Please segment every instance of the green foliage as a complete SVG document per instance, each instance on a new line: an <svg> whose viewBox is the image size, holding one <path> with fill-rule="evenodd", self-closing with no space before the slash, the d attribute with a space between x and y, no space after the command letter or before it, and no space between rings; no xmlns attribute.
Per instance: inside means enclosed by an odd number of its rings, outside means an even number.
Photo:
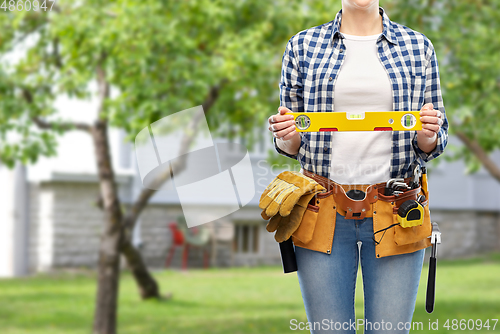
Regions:
<svg viewBox="0 0 500 334"><path fill-rule="evenodd" d="M281 59L287 39L298 31L333 20L341 2L305 0L248 1L212 0L181 1L129 0L102 1L90 0L76 2L62 0L57 2L58 12L7 12L0 16L0 56L0 160L11 164L16 160L35 161L38 155L55 155L55 136L59 131L35 131L30 118L36 116L57 118L54 102L57 96L66 95L82 100L95 96L96 66L101 63L112 89L112 96L105 103L105 114L111 125L125 129L131 139L143 127L165 116L203 103L212 87L222 85L217 101L208 113L210 129L223 137L244 137L250 147L261 137L272 140L262 126L279 104L278 93ZM440 64L440 71L445 104L451 125L450 132L461 131L477 141L488 152L500 147L500 63L497 58L500 51L500 2L484 0L423 0L409 1L382 0L381 4L392 19L427 35L434 44ZM464 157L473 170L478 163L464 148L454 157ZM15 63L8 54L22 46L28 51L24 54L18 52ZM28 91L33 101L25 99ZM12 133L17 133L17 139L12 139Z"/></svg>
<svg viewBox="0 0 500 334"><path fill-rule="evenodd" d="M36 132L31 119L36 116L53 118L58 115L53 103L58 96L68 96L78 99L88 99L96 95L96 67L101 66L112 89L111 97L105 101L104 117L115 127L123 128L132 138L145 126L172 113L201 104L205 101L212 87L221 85L218 99L208 113L208 120L211 130L218 135L229 137L243 137L250 146L266 132L261 127L279 104L278 91L282 55L287 41L296 32L331 20L340 6L327 7L312 0L300 1L235 1L229 0L161 1L152 0L78 1L57 1L57 12L5 12L0 18L0 26L4 27L0 43L0 54L7 58L12 51L24 46L25 54L17 52L14 61L0 63L0 159L11 164L17 159L34 162L38 155L54 154L55 135L54 131ZM22 133L21 139L13 140L6 135L11 132Z"/></svg>
<svg viewBox="0 0 500 334"><path fill-rule="evenodd" d="M440 75L444 101L450 124L450 133L458 131L465 133L468 137L478 141L481 147L487 152L500 148L500 79L500 64L499 60L500 46L500 2L493 0L426 0L406 1L382 0L381 3L393 20L425 34L434 45L440 66ZM479 161L464 147L453 157L464 158L468 163L468 169L473 172L479 168Z"/></svg>

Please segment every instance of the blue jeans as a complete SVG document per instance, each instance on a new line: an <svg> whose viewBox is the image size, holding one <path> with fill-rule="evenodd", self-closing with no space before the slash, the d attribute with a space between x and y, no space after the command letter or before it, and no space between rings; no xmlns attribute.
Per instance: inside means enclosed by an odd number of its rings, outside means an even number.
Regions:
<svg viewBox="0 0 500 334"><path fill-rule="evenodd" d="M414 310L425 250L407 254L376 258L375 253L375 244L373 240L373 219L354 220L348 219L337 213L332 251L330 255L295 246L298 269L297 273L308 320L312 334L325 333L355 333L357 326L355 315L354 299L357 274L360 258L363 282L365 314L364 324L359 323L359 328L363 327L366 333L409 333L409 328ZM360 241L361 247L357 248Z"/></svg>

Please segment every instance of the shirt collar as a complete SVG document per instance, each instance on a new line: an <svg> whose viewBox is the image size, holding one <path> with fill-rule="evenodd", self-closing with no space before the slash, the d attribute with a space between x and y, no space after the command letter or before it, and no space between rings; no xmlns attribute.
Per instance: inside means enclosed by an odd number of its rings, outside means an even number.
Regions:
<svg viewBox="0 0 500 334"><path fill-rule="evenodd" d="M396 34L395 34L393 25L389 18L382 7L379 7L379 12L382 17L383 29L382 35L390 42L397 45L398 40ZM336 37L343 38L340 32L341 19L342 15L342 9L337 14L333 22L332 31L332 42Z"/></svg>

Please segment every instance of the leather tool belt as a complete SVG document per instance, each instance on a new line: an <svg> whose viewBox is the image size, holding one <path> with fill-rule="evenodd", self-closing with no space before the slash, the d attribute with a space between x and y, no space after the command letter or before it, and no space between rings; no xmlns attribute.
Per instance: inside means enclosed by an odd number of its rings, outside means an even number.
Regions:
<svg viewBox="0 0 500 334"><path fill-rule="evenodd" d="M416 200L421 188L420 186L416 188L404 191L401 195L384 196L384 191L387 183L379 183L370 185L362 192L358 191L358 196L360 193L362 198L354 198L348 196L343 186L329 179L306 170L302 170L302 173L306 176L313 179L325 188L327 192L332 191L337 207L344 211L346 219L353 219L360 220L365 218L367 213L371 210L371 205L379 200L394 203L393 213L396 214L400 205L407 200ZM412 178L407 178L403 181L408 184ZM426 202L421 204L425 206Z"/></svg>

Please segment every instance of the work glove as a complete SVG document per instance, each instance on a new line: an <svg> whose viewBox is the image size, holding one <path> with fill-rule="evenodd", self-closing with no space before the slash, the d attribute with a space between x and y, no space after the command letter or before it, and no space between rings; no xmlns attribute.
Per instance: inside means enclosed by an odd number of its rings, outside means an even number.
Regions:
<svg viewBox="0 0 500 334"><path fill-rule="evenodd" d="M280 243L289 239L290 237L298 228L306 211L309 202L315 195L315 193L309 193L300 197L290 214L284 217L279 214L274 215L270 220L266 227L267 231L272 232L276 231L275 236L275 240ZM306 243L311 240L300 240Z"/></svg>
<svg viewBox="0 0 500 334"><path fill-rule="evenodd" d="M275 216L278 212L283 217L288 216L297 202L304 194L309 193L315 194L325 190L325 188L312 179L303 175L302 173L286 171L278 175L265 190L260 198L259 207L264 210L262 214L263 218Z"/></svg>

